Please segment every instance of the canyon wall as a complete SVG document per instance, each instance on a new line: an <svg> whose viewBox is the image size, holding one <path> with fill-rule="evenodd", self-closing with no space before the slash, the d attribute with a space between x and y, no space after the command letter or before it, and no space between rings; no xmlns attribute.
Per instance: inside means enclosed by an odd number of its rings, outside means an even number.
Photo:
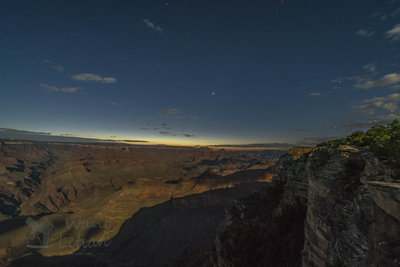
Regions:
<svg viewBox="0 0 400 267"><path fill-rule="evenodd" d="M373 154L348 146L343 146L336 149L320 147L308 151L293 151L282 157L278 164L281 170L269 188L251 197L239 201L226 215L225 230L216 237L216 250L212 260L213 266L248 266L252 265L273 266L400 266L400 184L389 168L382 164Z"/></svg>

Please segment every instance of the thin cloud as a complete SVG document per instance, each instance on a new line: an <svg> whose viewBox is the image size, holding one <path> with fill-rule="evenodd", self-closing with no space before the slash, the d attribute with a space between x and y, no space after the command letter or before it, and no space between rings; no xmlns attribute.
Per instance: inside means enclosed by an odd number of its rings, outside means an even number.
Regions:
<svg viewBox="0 0 400 267"><path fill-rule="evenodd" d="M145 19L143 20L146 26L151 29L158 31L158 32L162 32L164 30L159 26L155 25L154 23L147 19Z"/></svg>
<svg viewBox="0 0 400 267"><path fill-rule="evenodd" d="M377 80L372 80L368 81L358 82L356 85L357 88L368 89L375 87L379 87L390 86L400 83L400 74L396 73L392 73L385 75L381 78Z"/></svg>
<svg viewBox="0 0 400 267"><path fill-rule="evenodd" d="M102 77L99 75L91 73L80 73L82 74L73 75L71 78L74 80L88 82L93 82L110 83L114 83L118 80L116 78L112 77Z"/></svg>
<svg viewBox="0 0 400 267"><path fill-rule="evenodd" d="M176 136L176 134L170 132L164 131L163 131L158 132L162 135L167 136Z"/></svg>
<svg viewBox="0 0 400 267"><path fill-rule="evenodd" d="M60 89L58 87L47 85L49 84L41 84L40 86L49 90L52 91L58 92Z"/></svg>
<svg viewBox="0 0 400 267"><path fill-rule="evenodd" d="M162 123L161 126L161 128L165 130L168 130L173 129L166 124L168 123Z"/></svg>
<svg viewBox="0 0 400 267"><path fill-rule="evenodd" d="M319 96L322 94L318 92L313 92L308 94L311 96Z"/></svg>
<svg viewBox="0 0 400 267"><path fill-rule="evenodd" d="M186 119L186 116L181 114L181 112L176 108L168 108L163 110L158 113L159 116L167 118L180 119ZM193 116L190 118L194 119ZM197 118L196 116L195 118Z"/></svg>
<svg viewBox="0 0 400 267"><path fill-rule="evenodd" d="M386 32L386 34L387 38L391 38L393 40L399 40L400 38L400 24L395 25L391 30L390 30Z"/></svg>
<svg viewBox="0 0 400 267"><path fill-rule="evenodd" d="M355 34L358 36L363 37L368 37L366 38L373 36L375 33L375 31L364 29L362 29L358 30Z"/></svg>
<svg viewBox="0 0 400 267"><path fill-rule="evenodd" d="M183 136L188 138L192 138L196 136L195 135L189 134L180 134Z"/></svg>
<svg viewBox="0 0 400 267"><path fill-rule="evenodd" d="M115 83L116 82L116 78L112 77L104 77L102 80L103 83Z"/></svg>
<svg viewBox="0 0 400 267"><path fill-rule="evenodd" d="M364 64L363 69L371 73L376 73L377 70L376 65L375 63L370 63L365 65Z"/></svg>
<svg viewBox="0 0 400 267"><path fill-rule="evenodd" d="M184 134L176 134L171 132L165 131L159 131L159 135L160 134L164 136L179 136L177 135L182 136L188 138L193 138L196 136L192 134L182 133Z"/></svg>
<svg viewBox="0 0 400 267"><path fill-rule="evenodd" d="M69 93L73 93L77 91L79 89L76 87L69 87L65 88L61 88L61 91Z"/></svg>
<svg viewBox="0 0 400 267"><path fill-rule="evenodd" d="M77 91L80 87L69 87L59 88L55 86L53 86L46 84L41 84L40 86L48 90L48 91L57 92L61 91L67 93L73 93Z"/></svg>
<svg viewBox="0 0 400 267"><path fill-rule="evenodd" d="M53 62L49 60L45 60L47 59L43 60L43 64L44 63L50 66L54 69L58 71L59 72L65 72L65 68L62 65L56 64Z"/></svg>
<svg viewBox="0 0 400 267"><path fill-rule="evenodd" d="M65 68L62 66L60 65L57 65L53 66L54 69L60 72L65 72Z"/></svg>
<svg viewBox="0 0 400 267"><path fill-rule="evenodd" d="M360 110L361 113L365 115L372 115L377 114L382 112L392 114L398 113L399 109L398 103L400 102L400 95L399 93L395 93L382 97L377 97L369 99L364 100L362 104L360 105L353 106L354 109Z"/></svg>
<svg viewBox="0 0 400 267"><path fill-rule="evenodd" d="M159 116L164 117L168 117L170 116L179 114L179 112L177 108L167 108L169 109L165 109L159 112Z"/></svg>

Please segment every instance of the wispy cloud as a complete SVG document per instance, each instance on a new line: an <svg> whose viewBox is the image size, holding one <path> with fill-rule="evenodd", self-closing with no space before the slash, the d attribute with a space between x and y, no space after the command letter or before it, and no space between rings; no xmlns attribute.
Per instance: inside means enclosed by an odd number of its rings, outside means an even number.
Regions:
<svg viewBox="0 0 400 267"><path fill-rule="evenodd" d="M155 123L149 122L145 123L141 123L142 126L147 126L145 127L139 128L142 130L152 130L156 131L165 130L171 130L172 128L166 123L162 123L159 125ZM166 131L163 131L164 135L166 135Z"/></svg>
<svg viewBox="0 0 400 267"><path fill-rule="evenodd" d="M363 129L369 128L375 125L381 125L386 124L396 119L400 119L400 93L395 93L380 97L376 97L363 100L360 104L351 107L356 110L361 114L362 114L364 119L356 121L349 121L344 123L338 124L333 125L332 128L337 129L344 129L348 130Z"/></svg>
<svg viewBox="0 0 400 267"><path fill-rule="evenodd" d="M378 80L360 81L356 84L356 88L369 89L375 87L379 87L392 86L396 84L400 83L400 74L396 73L392 73L385 75Z"/></svg>
<svg viewBox="0 0 400 267"><path fill-rule="evenodd" d="M390 30L386 32L386 34L387 38L391 38L393 40L399 40L400 38L400 24L395 25L391 30Z"/></svg>
<svg viewBox="0 0 400 267"><path fill-rule="evenodd" d="M173 129L166 124L168 123L162 123L161 126L162 129L168 130Z"/></svg>
<svg viewBox="0 0 400 267"><path fill-rule="evenodd" d="M176 136L176 134L170 132L164 131L163 131L158 132L162 135L167 136Z"/></svg>
<svg viewBox="0 0 400 267"><path fill-rule="evenodd" d="M360 29L354 33L358 36L363 37L370 37L374 35L375 33L375 31L371 30L364 29Z"/></svg>
<svg viewBox="0 0 400 267"><path fill-rule="evenodd" d="M399 93L395 93L382 97L375 97L370 99L362 100L363 104L354 106L353 108L360 110L362 114L368 115L372 115L383 112L393 114L398 112L399 108L398 104L400 101L400 95Z"/></svg>
<svg viewBox="0 0 400 267"><path fill-rule="evenodd" d="M73 93L77 91L78 89L78 87L68 87L66 88L61 88L60 90L64 92L71 93Z"/></svg>
<svg viewBox="0 0 400 267"><path fill-rule="evenodd" d="M185 119L186 117L186 116L181 114L179 110L176 108L167 108L169 109L165 109L159 112L158 115L162 117L178 119Z"/></svg>
<svg viewBox="0 0 400 267"><path fill-rule="evenodd" d="M57 92L61 91L67 93L73 93L77 91L81 87L69 87L59 88L55 86L53 86L46 84L41 84L40 86L48 90L48 91Z"/></svg>
<svg viewBox="0 0 400 267"><path fill-rule="evenodd" d="M91 73L80 73L82 74L73 75L71 78L74 80L88 82L93 82L110 83L114 83L118 80L116 78L112 77L102 77L99 75Z"/></svg>
<svg viewBox="0 0 400 267"><path fill-rule="evenodd" d="M319 96L322 94L318 92L313 92L308 94L311 96Z"/></svg>
<svg viewBox="0 0 400 267"><path fill-rule="evenodd" d="M182 136L188 138L193 138L196 136L192 134L182 133L184 134L176 134L171 132L165 131L160 131L159 133L164 136Z"/></svg>
<svg viewBox="0 0 400 267"><path fill-rule="evenodd" d="M192 134L180 134L183 136L188 138L192 138L196 136Z"/></svg>
<svg viewBox="0 0 400 267"><path fill-rule="evenodd" d="M168 117L174 115L174 116L178 114L179 114L179 112L177 108L167 108L169 109L165 109L159 112L158 115L162 117Z"/></svg>
<svg viewBox="0 0 400 267"><path fill-rule="evenodd" d="M54 69L59 72L65 72L65 68L62 65L56 64L53 62L49 60L45 59L44 61L43 59L43 63L44 63L50 66Z"/></svg>
<svg viewBox="0 0 400 267"><path fill-rule="evenodd" d="M375 63L370 63L365 65L364 64L363 69L366 71L372 73L376 73L377 70L376 65Z"/></svg>
<svg viewBox="0 0 400 267"><path fill-rule="evenodd" d="M147 19L145 19L143 20L146 26L151 29L158 31L158 32L162 32L164 30L159 26L155 25L154 23Z"/></svg>

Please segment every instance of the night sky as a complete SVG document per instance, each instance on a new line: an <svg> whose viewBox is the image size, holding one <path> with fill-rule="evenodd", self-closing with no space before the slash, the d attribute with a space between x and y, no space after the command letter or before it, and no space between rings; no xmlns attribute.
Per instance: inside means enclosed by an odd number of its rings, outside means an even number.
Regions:
<svg viewBox="0 0 400 267"><path fill-rule="evenodd" d="M84 137L145 140L157 143L174 144L239 144L284 142L299 143L316 141L324 137L342 136L377 123L385 123L400 116L400 1L337 0L333 1L310 0L250 1L143 1L6 1L0 1L0 127Z"/></svg>

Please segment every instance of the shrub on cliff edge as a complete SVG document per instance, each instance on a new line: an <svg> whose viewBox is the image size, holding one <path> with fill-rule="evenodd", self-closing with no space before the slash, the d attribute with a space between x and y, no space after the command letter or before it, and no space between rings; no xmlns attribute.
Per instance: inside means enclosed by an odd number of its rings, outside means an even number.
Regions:
<svg viewBox="0 0 400 267"><path fill-rule="evenodd" d="M399 120L395 120L386 126L378 125L380 126L374 126L366 132L359 131L353 132L350 136L340 139L333 140L322 143L318 145L319 147L324 146L331 148L337 148L342 145L348 145L357 147L361 149L369 151L373 153L394 171L397 177L400 172L400 124Z"/></svg>

